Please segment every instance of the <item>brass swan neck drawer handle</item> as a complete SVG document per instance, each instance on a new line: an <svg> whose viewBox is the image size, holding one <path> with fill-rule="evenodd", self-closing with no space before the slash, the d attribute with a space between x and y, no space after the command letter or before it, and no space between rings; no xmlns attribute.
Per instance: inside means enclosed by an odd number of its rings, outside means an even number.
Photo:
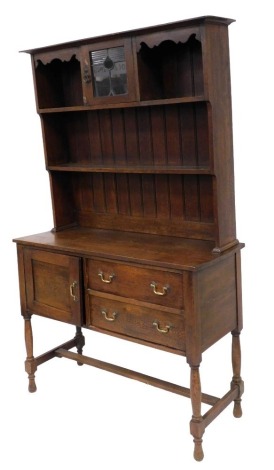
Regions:
<svg viewBox="0 0 274 470"><path fill-rule="evenodd" d="M157 295L162 296L166 295L169 289L169 286L167 285L163 286L162 290L158 290L158 286L156 282L152 281L154 282L151 282L150 286L153 290L153 293Z"/></svg>
<svg viewBox="0 0 274 470"><path fill-rule="evenodd" d="M76 301L77 303L78 299L76 293L77 283L75 280L70 286L70 295L75 303Z"/></svg>
<svg viewBox="0 0 274 470"><path fill-rule="evenodd" d="M170 331L171 325L167 325L163 328L160 327L159 322L155 321L154 320L153 324L156 328L159 333L166 334Z"/></svg>
<svg viewBox="0 0 274 470"><path fill-rule="evenodd" d="M108 276L108 279L106 279L103 272L99 270L98 275L100 278L102 282L109 284L111 283L115 276L115 274L113 273Z"/></svg>
<svg viewBox="0 0 274 470"><path fill-rule="evenodd" d="M111 322L115 321L115 320L117 316L117 312L113 312L112 315L113 316L109 316L107 311L103 310L101 310L101 313L107 321Z"/></svg>

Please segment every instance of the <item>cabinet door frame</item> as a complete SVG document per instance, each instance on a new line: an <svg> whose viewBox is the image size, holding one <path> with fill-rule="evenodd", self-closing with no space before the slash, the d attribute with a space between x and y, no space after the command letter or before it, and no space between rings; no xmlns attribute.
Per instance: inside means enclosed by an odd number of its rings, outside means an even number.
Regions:
<svg viewBox="0 0 274 470"><path fill-rule="evenodd" d="M23 249L24 255L24 278L26 298L25 307L27 312L43 316L79 326L82 324L82 279L80 266L81 260L79 257L65 254L55 253L30 247ZM46 266L50 266L50 271L53 271L54 277L54 267L56 267L56 276L61 277L61 282L64 283L62 287L64 289L63 294L67 291L67 297L66 304L62 309L60 305L50 305L50 297L48 303L36 298L35 284L34 261ZM53 279L48 279L53 285L57 282ZM62 273L66 274L62 280Z"/></svg>

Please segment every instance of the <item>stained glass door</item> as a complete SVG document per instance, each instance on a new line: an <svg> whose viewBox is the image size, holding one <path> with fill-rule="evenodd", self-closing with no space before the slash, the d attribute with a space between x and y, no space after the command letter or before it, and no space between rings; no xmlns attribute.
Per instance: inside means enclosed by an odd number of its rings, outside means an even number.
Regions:
<svg viewBox="0 0 274 470"><path fill-rule="evenodd" d="M131 78L134 72L132 46L130 41L127 40L118 42L113 45L113 40L109 48L110 43L93 44L89 47L85 48L84 55L84 63L82 72L84 84L86 91L86 104L90 104L102 102L116 102L133 101L136 99L135 86L135 80Z"/></svg>

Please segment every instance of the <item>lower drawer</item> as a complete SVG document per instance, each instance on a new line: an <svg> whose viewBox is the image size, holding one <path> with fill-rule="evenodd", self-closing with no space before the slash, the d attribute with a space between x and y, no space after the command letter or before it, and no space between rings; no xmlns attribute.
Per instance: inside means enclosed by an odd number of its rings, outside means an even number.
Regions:
<svg viewBox="0 0 274 470"><path fill-rule="evenodd" d="M129 304L91 295L89 298L89 309L87 323L87 327L94 327L123 335L180 350L185 352L185 334L184 317L183 312L177 314L159 311L155 308L151 308Z"/></svg>

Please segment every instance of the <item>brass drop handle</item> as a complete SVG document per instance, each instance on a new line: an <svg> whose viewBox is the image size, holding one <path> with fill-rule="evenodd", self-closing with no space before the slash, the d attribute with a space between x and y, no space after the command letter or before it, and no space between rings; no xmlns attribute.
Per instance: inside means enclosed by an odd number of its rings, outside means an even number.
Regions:
<svg viewBox="0 0 274 470"><path fill-rule="evenodd" d="M155 321L154 320L153 324L156 328L159 333L166 334L170 331L171 325L166 325L165 328L160 328L159 322Z"/></svg>
<svg viewBox="0 0 274 470"><path fill-rule="evenodd" d="M77 287L77 283L75 280L70 286L70 295L73 299L74 302L77 302L78 299L76 294L75 291Z"/></svg>
<svg viewBox="0 0 274 470"><path fill-rule="evenodd" d="M103 272L99 270L98 275L100 278L102 282L109 284L111 283L115 276L115 274L113 273L108 276L108 279L106 279Z"/></svg>
<svg viewBox="0 0 274 470"><path fill-rule="evenodd" d="M113 312L112 315L113 316L108 316L108 312L104 310L101 310L101 313L107 321L111 322L115 321L115 320L117 316L117 312Z"/></svg>
<svg viewBox="0 0 274 470"><path fill-rule="evenodd" d="M167 294L169 287L168 285L163 286L162 290L158 290L158 286L156 282L152 281L154 282L151 282L150 286L153 290L154 294L161 296L163 296Z"/></svg>

